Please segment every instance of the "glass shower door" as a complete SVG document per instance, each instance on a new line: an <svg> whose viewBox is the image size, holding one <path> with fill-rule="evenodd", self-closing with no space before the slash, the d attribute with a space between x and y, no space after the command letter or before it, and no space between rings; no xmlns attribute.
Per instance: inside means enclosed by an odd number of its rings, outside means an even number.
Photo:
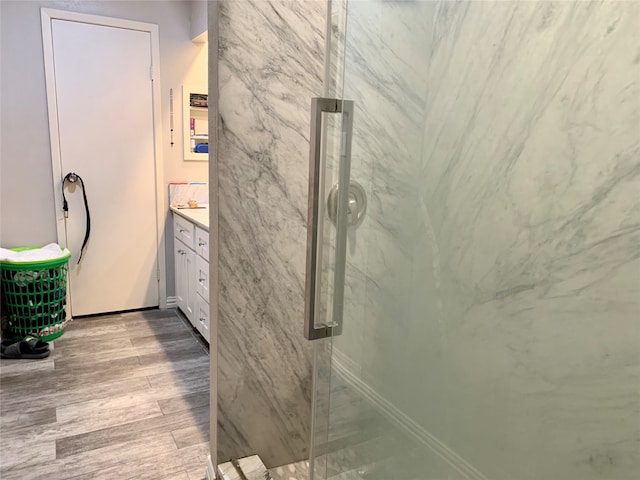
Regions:
<svg viewBox="0 0 640 480"><path fill-rule="evenodd" d="M314 326L328 337L317 341L311 462L314 480L447 480L631 479L640 471L640 308L637 188L640 178L638 26L640 5L632 2L400 1L331 1L325 97L353 101L352 125L337 111L323 117L319 173L316 273ZM348 174L342 169L348 146Z"/></svg>

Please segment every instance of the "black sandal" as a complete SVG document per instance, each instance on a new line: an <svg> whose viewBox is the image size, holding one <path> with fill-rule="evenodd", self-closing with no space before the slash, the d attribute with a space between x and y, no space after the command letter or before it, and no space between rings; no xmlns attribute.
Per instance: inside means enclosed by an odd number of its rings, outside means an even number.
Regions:
<svg viewBox="0 0 640 480"><path fill-rule="evenodd" d="M28 336L19 342L15 342L11 340L5 340L0 345L0 358L7 359L41 359L49 356L50 352L48 343L44 342L37 338L32 336Z"/></svg>

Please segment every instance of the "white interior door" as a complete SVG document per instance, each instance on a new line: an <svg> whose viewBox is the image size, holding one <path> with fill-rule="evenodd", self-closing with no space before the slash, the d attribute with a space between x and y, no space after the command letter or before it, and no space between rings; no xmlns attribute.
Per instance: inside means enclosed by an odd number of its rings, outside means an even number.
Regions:
<svg viewBox="0 0 640 480"><path fill-rule="evenodd" d="M80 264L76 264L85 233L86 224L82 192L79 186L66 184L65 193L69 206L68 217L65 221L66 245L74 253L70 263L69 280L71 311L74 316L157 306L159 302L158 239L152 73L151 34L145 31L57 19L51 19L51 30L61 177L55 188L59 190L64 174L76 172L84 181L91 217L91 234Z"/></svg>

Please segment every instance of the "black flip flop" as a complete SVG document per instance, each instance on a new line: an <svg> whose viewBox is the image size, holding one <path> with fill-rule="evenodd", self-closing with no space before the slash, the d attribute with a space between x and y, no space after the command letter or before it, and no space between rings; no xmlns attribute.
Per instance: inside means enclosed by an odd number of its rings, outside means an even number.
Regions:
<svg viewBox="0 0 640 480"><path fill-rule="evenodd" d="M0 358L7 359L40 359L48 357L50 353L48 346L48 343L42 341L35 337L29 336L19 342L3 341L0 345Z"/></svg>

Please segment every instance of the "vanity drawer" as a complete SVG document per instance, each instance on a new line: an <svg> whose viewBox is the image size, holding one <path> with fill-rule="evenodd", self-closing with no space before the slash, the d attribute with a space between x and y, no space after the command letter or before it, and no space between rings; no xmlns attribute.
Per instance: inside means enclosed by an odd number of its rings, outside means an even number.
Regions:
<svg viewBox="0 0 640 480"><path fill-rule="evenodd" d="M205 339L210 344L210 310L209 305L200 295L196 295L196 328Z"/></svg>
<svg viewBox="0 0 640 480"><path fill-rule="evenodd" d="M196 280L195 284L197 293L201 295L204 300L208 302L209 300L209 263L200 256L196 256L195 262L196 266L195 273L196 271Z"/></svg>
<svg viewBox="0 0 640 480"><path fill-rule="evenodd" d="M194 250L195 225L189 221L178 215L174 214L173 220L174 236L183 242L184 244Z"/></svg>
<svg viewBox="0 0 640 480"><path fill-rule="evenodd" d="M195 252L209 262L209 232L195 225Z"/></svg>

